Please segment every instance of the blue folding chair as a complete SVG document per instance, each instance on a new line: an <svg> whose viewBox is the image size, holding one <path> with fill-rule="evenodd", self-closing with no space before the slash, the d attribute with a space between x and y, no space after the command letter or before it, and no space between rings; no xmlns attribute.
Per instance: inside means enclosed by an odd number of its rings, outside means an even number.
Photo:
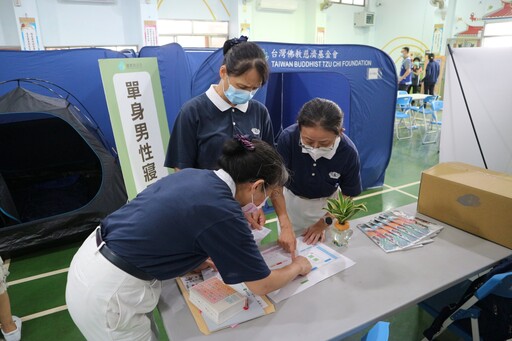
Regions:
<svg viewBox="0 0 512 341"><path fill-rule="evenodd" d="M429 102L430 108L422 107L423 122L424 132L422 142L424 144L428 144L435 143L438 139L440 131L441 123L438 119L437 113L443 109L443 101L439 100L433 100Z"/></svg>
<svg viewBox="0 0 512 341"><path fill-rule="evenodd" d="M395 130L396 136L398 140L407 139L412 137L412 119L410 111L410 105L412 98L411 96L407 96L403 97L397 98L397 109L395 113ZM400 135L400 130L406 129L407 133L403 135ZM409 121L409 125L405 124L407 119Z"/></svg>
<svg viewBox="0 0 512 341"><path fill-rule="evenodd" d="M512 338L512 270L512 259L509 259L485 275L472 282L468 280L422 302L419 306L429 313L437 317L429 328L424 331L425 340L433 340L448 328L466 341L487 340L503 340ZM495 321L489 322L489 316L495 315L499 317L499 313L504 320L499 323ZM479 318L486 321L483 330L479 323ZM470 324L466 320L470 318Z"/></svg>
<svg viewBox="0 0 512 341"><path fill-rule="evenodd" d="M389 337L389 322L385 322L381 321L375 324L366 335L362 337L361 341L388 341Z"/></svg>
<svg viewBox="0 0 512 341"><path fill-rule="evenodd" d="M443 101L437 101L438 96L427 96L423 101L422 105L418 107L411 107L413 114L413 120L415 123L418 119L418 114L422 115L421 116L423 129L423 134L422 143L425 144L435 143L439 135L440 128L439 127L439 123L437 119L437 112L443 109ZM434 102L438 102L434 104Z"/></svg>
<svg viewBox="0 0 512 341"><path fill-rule="evenodd" d="M397 95L407 95L408 93L407 91L403 90L398 90L397 93Z"/></svg>

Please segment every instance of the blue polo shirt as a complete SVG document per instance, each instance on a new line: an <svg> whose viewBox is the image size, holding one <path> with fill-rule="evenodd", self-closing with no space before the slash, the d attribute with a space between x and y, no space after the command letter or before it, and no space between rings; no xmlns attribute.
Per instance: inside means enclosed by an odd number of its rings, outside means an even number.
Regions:
<svg viewBox="0 0 512 341"><path fill-rule="evenodd" d="M296 195L310 199L327 197L333 194L339 187L344 194L350 196L356 196L360 194L362 190L360 171L360 162L358 153L356 147L346 134L341 135L341 140L335 154L331 159L321 158L316 161L308 154L302 152L302 148L299 145L300 133L298 124L293 124L285 129L278 138L277 149L283 158L286 166L291 172L291 181L285 186Z"/></svg>
<svg viewBox="0 0 512 341"><path fill-rule="evenodd" d="M413 76L412 69L412 62L410 57L404 59L401 65L400 73L400 77L404 75L408 69L411 69L411 71L408 76L403 79L399 84L405 84L407 85L412 84L412 74Z"/></svg>
<svg viewBox="0 0 512 341"><path fill-rule="evenodd" d="M232 138L237 134L248 135L265 141L273 146L274 142L272 124L268 111L264 105L257 101L251 100L245 104L232 107L221 98L211 86L208 91L192 99L183 105L175 121L168 147L165 163L165 167L212 169L218 169L217 161L221 154L223 145L226 140Z"/></svg>
<svg viewBox="0 0 512 341"><path fill-rule="evenodd" d="M196 268L210 256L225 282L231 284L262 279L268 276L270 272L258 249L239 204L234 198L234 183L231 178L231 185L210 170L186 169L163 178L142 191L137 197L104 219L102 223L102 236L108 247L129 263L160 280L170 279L184 274Z"/></svg>

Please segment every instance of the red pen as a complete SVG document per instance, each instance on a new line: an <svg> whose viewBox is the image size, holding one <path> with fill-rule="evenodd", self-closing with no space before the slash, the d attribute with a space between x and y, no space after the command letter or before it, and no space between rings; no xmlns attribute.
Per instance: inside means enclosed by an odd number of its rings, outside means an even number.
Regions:
<svg viewBox="0 0 512 341"><path fill-rule="evenodd" d="M250 309L249 308L249 300L247 297L246 300L245 305L243 309L246 310Z"/></svg>

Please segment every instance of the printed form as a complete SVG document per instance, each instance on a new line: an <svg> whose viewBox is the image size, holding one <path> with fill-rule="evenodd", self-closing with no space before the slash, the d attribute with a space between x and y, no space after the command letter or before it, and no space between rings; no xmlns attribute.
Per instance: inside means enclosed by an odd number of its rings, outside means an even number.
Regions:
<svg viewBox="0 0 512 341"><path fill-rule="evenodd" d="M298 255L303 256L309 260L312 266L312 271L306 276L299 276L286 286L267 295L270 298L276 303L288 298L318 283L323 280L344 270L355 264L355 262L322 243L318 243L314 245L308 245L302 241L302 236L297 239L297 249ZM285 251L279 246L275 246L266 250L262 251L263 258L271 270L279 269L291 263L291 255Z"/></svg>

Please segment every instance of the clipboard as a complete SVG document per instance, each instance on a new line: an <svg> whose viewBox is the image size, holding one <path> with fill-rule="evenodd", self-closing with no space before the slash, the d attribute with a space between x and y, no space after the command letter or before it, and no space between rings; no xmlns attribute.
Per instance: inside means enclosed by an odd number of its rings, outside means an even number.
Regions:
<svg viewBox="0 0 512 341"><path fill-rule="evenodd" d="M199 329L204 335L208 335L214 332L209 330L205 321L202 315L199 310L194 304L190 302L189 297L189 293L181 278L177 277L176 281L185 300L187 305L188 306ZM261 316L267 315L275 312L275 307L271 302L266 295L260 296L265 302L268 306L263 310L265 314ZM252 318L242 322L241 323L251 320Z"/></svg>

